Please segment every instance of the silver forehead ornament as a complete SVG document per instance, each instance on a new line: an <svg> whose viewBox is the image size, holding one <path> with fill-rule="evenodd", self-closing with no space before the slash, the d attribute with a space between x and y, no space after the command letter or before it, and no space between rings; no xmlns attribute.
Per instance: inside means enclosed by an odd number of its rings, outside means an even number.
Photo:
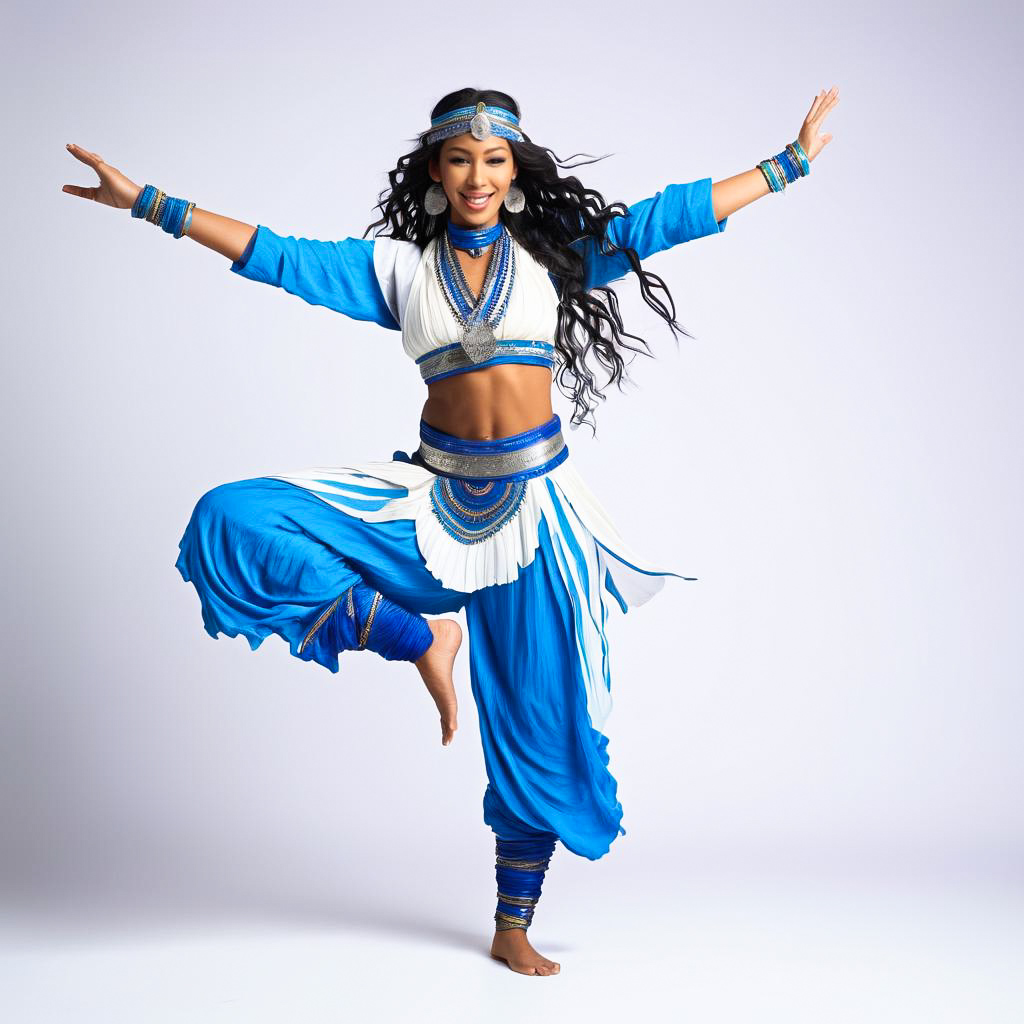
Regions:
<svg viewBox="0 0 1024 1024"><path fill-rule="evenodd" d="M470 132L475 139L482 140L488 137L492 134L491 120L485 112L486 104L481 101L476 106L476 112L470 122Z"/></svg>

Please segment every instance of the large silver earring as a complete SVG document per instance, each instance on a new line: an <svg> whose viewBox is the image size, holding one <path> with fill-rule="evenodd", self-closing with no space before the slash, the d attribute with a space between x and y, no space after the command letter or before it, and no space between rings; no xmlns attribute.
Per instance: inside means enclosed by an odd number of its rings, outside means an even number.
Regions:
<svg viewBox="0 0 1024 1024"><path fill-rule="evenodd" d="M436 182L430 186L426 192L424 202L424 207L427 213L432 216L440 214L447 208L448 204L447 197L441 185Z"/></svg>
<svg viewBox="0 0 1024 1024"><path fill-rule="evenodd" d="M521 188L513 182L511 183L508 191L504 199L503 204L508 211L514 213L520 213L525 207L525 194Z"/></svg>

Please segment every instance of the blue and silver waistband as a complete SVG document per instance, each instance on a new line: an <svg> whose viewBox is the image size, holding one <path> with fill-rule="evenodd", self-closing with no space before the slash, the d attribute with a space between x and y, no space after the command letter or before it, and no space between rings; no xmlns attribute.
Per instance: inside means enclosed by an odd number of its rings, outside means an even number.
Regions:
<svg viewBox="0 0 1024 1024"><path fill-rule="evenodd" d="M459 342L450 344L419 357L416 361L425 383L431 383L446 377L501 363L516 363L547 366L553 370L555 363L555 346L547 342L534 340L502 340L497 342L495 355L478 363L473 363Z"/></svg>
<svg viewBox="0 0 1024 1024"><path fill-rule="evenodd" d="M470 480L522 480L544 474L563 462L570 453L562 435L559 416L555 414L548 422L527 431L495 440L471 440L461 439L440 431L421 420L420 425L420 445L416 453L424 465L438 475Z"/></svg>

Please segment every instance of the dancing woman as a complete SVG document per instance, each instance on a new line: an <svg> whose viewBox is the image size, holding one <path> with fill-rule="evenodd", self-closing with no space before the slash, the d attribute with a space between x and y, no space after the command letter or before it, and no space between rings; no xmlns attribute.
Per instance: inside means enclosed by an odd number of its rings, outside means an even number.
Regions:
<svg viewBox="0 0 1024 1024"><path fill-rule="evenodd" d="M570 428L587 422L602 393L593 362L617 385L625 376L624 350L646 353L646 342L625 330L611 282L635 273L644 301L678 333L674 302L663 280L641 266L647 255L723 229L731 213L804 177L831 136L819 132L839 93L834 88L815 97L795 141L754 168L724 180L671 185L627 208L557 171L570 166L524 134L517 102L502 91L462 89L439 100L415 150L400 158L377 205L382 215L358 238L324 242L280 234L210 212L147 185L141 188L97 155L71 143L67 149L101 178L99 187L63 186L64 192L130 212L178 238L188 237L230 259L232 272L396 332L427 387L418 447L385 460L299 470L221 484L199 498L180 543L176 568L198 591L204 625L210 635L244 636L254 651L271 632L285 639L293 655L337 672L340 651L361 650L414 663L439 711L443 745L450 743L458 726L452 667L463 636L456 620L424 616L466 610L471 688L478 709L487 779L483 820L495 832L497 899L491 954L521 974L554 975L561 967L535 951L526 938L556 840L576 855L598 860L624 830L604 730L612 700L606 622L609 605L640 606L676 574L649 564L627 545L572 463L550 396L553 382L574 404Z"/></svg>

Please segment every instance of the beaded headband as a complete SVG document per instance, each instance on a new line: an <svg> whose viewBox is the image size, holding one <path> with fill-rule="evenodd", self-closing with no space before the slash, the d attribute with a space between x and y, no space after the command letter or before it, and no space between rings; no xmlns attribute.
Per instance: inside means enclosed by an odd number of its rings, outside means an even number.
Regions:
<svg viewBox="0 0 1024 1024"><path fill-rule="evenodd" d="M431 120L431 127L422 137L421 141L425 145L460 134L469 132L478 141L493 135L516 141L524 141L523 133L518 129L519 119L516 115L502 107L486 105L483 101L473 106L461 107L442 114Z"/></svg>

